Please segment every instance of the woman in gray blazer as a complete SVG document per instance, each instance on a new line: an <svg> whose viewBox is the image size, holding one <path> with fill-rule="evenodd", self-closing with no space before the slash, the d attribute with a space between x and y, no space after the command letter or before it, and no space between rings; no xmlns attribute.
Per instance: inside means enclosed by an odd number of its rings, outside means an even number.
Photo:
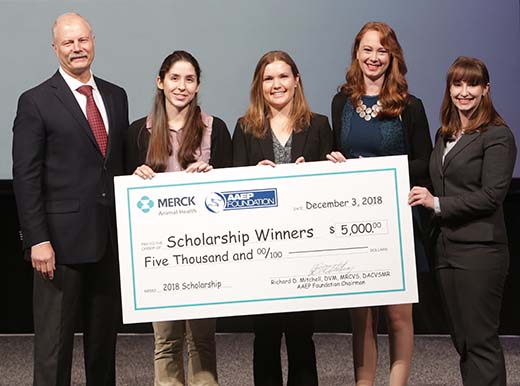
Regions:
<svg viewBox="0 0 520 386"><path fill-rule="evenodd" d="M410 206L421 205L432 210L435 214L438 231L434 240L436 253L435 266L443 303L450 327L453 342L460 356L460 368L464 386L506 386L506 373L503 353L498 337L499 319L503 290L509 263L508 244L502 206L509 187L516 157L516 148L513 134L492 104L488 71L484 63L476 58L459 57L451 66L448 72L446 89L441 111L442 126L437 135L436 142L430 161L430 174L434 190L434 196L424 187L413 187L409 195Z"/></svg>

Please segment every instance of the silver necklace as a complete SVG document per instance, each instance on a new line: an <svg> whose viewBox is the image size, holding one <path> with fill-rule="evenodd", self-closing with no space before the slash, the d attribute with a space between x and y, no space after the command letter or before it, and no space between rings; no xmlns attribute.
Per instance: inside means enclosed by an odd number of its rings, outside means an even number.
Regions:
<svg viewBox="0 0 520 386"><path fill-rule="evenodd" d="M381 110L383 105L381 103L378 99L377 101L373 106L369 107L367 107L361 100L359 103L357 107L356 108L356 113L362 118L367 121L370 121L371 119L376 117Z"/></svg>

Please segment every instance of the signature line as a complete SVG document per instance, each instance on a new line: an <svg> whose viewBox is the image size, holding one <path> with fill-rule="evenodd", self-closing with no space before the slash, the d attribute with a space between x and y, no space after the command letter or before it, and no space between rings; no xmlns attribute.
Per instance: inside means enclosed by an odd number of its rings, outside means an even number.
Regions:
<svg viewBox="0 0 520 386"><path fill-rule="evenodd" d="M369 246L364 246L362 247L358 247L340 248L322 249L312 250L294 251L290 251L289 254L309 253L316 252L322 252L335 251L350 250L363 249L367 249L368 247Z"/></svg>

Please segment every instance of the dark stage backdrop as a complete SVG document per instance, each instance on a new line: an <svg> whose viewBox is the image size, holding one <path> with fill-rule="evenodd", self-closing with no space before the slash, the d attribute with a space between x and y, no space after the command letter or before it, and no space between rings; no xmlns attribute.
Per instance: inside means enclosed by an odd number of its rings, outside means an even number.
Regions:
<svg viewBox="0 0 520 386"><path fill-rule="evenodd" d="M32 287L32 266L23 260L18 231L18 223L11 181L0 181L0 213L2 213L2 268L0 272L1 293L2 298L0 320L0 333L32 333L32 313L31 309ZM506 285L501 318L501 334L520 335L520 309L518 305L518 295L520 291L520 240L517 233L520 228L520 179L514 179L509 193L505 202L504 209L509 236L511 257L510 272ZM420 273L418 279L420 302L414 306L414 315L415 333L420 334L442 334L448 332L432 273ZM315 311L316 330L324 332L350 332L350 323L348 309ZM222 318L218 319L218 331L225 332L251 331L252 321L249 316ZM151 332L151 324L123 325L121 332ZM385 332L385 325L381 322L380 331Z"/></svg>
<svg viewBox="0 0 520 386"><path fill-rule="evenodd" d="M350 64L350 50L354 36L364 23L371 20L385 21L395 29L405 54L410 92L423 100L433 134L439 126L439 112L447 69L458 55L477 56L487 63L491 74L492 94L497 107L519 139L518 87L520 83L520 0L391 0L261 0L150 0L0 0L0 46L3 52L0 76L0 179L11 179L11 129L18 97L23 91L41 82L56 70L56 59L51 48L51 25L58 14L73 10L84 15L92 24L96 37L96 57L93 69L95 73L124 87L128 91L131 120L146 114L150 108L157 70L164 57L175 49L185 49L197 56L202 68L201 105L206 112L222 117L232 131L238 117L244 113L248 103L250 83L255 65L262 54L269 50L280 49L288 51L298 64L307 96L312 110L330 116L330 102L338 87L343 82L345 69ZM515 176L520 177L520 157L517 161Z"/></svg>

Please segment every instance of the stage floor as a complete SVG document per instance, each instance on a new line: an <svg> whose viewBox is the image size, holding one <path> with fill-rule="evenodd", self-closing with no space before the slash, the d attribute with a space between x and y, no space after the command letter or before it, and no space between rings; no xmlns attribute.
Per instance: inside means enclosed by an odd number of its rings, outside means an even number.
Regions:
<svg viewBox="0 0 520 386"><path fill-rule="evenodd" d="M415 338L415 348L412 371L409 384L415 386L461 386L458 368L458 358L449 338L445 336L426 336L422 335ZM118 386L153 386L153 336L149 334L120 335L118 339L117 372ZM321 333L314 336L316 348L320 386L342 386L354 384L350 334L325 334ZM252 386L252 349L253 335L246 333L238 334L217 334L218 373L220 386ZM0 335L0 386L32 386L32 335ZM509 386L520 386L520 337L502 337L501 341L505 352ZM377 385L388 385L388 340L386 335L379 335L380 362L377 377ZM74 356L73 378L72 385L77 386L85 385L83 369L81 335L77 335ZM284 373L287 367L284 359Z"/></svg>

